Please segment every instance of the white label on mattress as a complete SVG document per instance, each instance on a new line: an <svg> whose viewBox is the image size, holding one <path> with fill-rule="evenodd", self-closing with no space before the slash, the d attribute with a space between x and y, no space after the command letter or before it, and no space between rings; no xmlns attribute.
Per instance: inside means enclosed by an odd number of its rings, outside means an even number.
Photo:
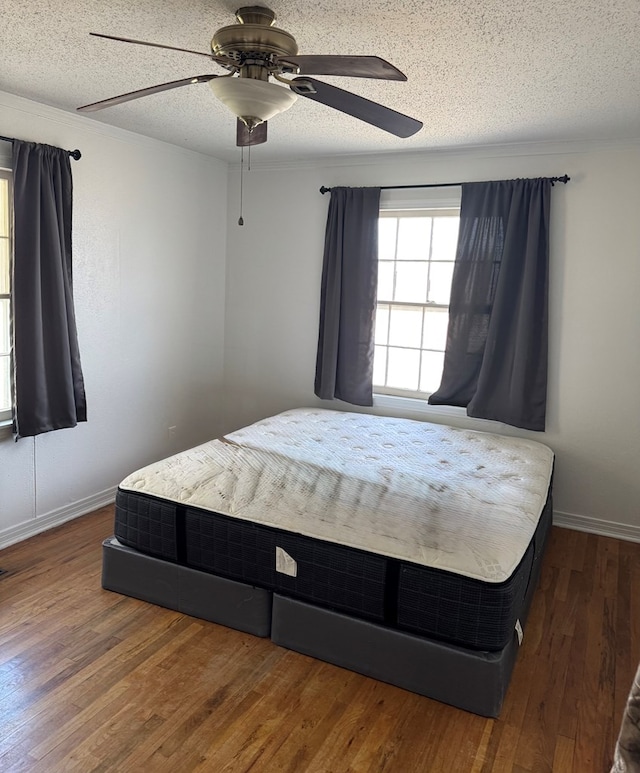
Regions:
<svg viewBox="0 0 640 773"><path fill-rule="evenodd" d="M285 551L281 548L276 546L276 571L293 577L297 577L297 562Z"/></svg>
<svg viewBox="0 0 640 773"><path fill-rule="evenodd" d="M523 630L519 619L516 620L515 629L518 637L518 641L519 645L521 645L523 641Z"/></svg>

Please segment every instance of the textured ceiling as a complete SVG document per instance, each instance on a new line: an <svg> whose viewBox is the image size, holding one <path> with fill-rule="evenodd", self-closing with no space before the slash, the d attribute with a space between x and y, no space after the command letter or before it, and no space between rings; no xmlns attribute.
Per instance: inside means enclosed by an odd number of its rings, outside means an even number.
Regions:
<svg viewBox="0 0 640 773"><path fill-rule="evenodd" d="M424 121L425 127L412 138L401 140L325 106L300 98L292 109L269 122L269 143L252 150L254 160L285 160L341 154L384 152L522 142L586 139L627 139L640 137L640 1L636 0L354 0L318 0L295 3L273 0L269 4L277 14L276 25L295 35L301 54L376 54L392 62L409 76L406 83L327 77L322 79ZM80 105L166 81L224 71L202 57L89 37L90 31L206 51L217 28L235 23L234 12L242 3L234 0L4 0L0 38L0 89L71 111ZM237 160L234 117L218 103L205 83L166 92L90 114L92 118L227 160Z"/></svg>

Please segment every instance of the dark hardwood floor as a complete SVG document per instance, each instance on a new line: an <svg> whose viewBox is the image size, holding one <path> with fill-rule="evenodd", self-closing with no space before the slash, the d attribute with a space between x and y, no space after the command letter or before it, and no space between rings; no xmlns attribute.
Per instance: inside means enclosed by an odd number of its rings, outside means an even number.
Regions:
<svg viewBox="0 0 640 773"><path fill-rule="evenodd" d="M328 773L384 771L442 773L604 773L609 769L622 711L640 654L640 545L554 528L516 667L501 717L497 721L482 718L286 650L261 639L100 589L101 541L112 532L113 509L108 507L1 551L0 606L0 771L38 773L106 771L185 772L190 771L275 771Z"/></svg>

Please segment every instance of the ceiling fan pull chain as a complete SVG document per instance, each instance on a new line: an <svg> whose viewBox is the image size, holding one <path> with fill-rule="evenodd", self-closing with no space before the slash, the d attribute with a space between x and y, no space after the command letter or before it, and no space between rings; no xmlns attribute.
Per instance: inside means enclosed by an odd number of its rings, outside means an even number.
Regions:
<svg viewBox="0 0 640 773"><path fill-rule="evenodd" d="M240 181L240 216L238 220L238 225L243 227L244 221L242 216L243 206L243 184L244 162L244 146L241 149L241 158Z"/></svg>

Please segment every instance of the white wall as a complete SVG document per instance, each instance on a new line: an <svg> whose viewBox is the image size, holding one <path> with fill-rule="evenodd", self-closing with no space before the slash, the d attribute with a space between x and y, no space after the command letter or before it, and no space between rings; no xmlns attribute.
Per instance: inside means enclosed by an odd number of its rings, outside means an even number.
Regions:
<svg viewBox="0 0 640 773"><path fill-rule="evenodd" d="M15 443L7 433L0 435L0 546L110 500L117 483L135 468L218 434L221 427L227 198L227 166L216 160L106 126L0 92L1 134L82 150L82 160L71 163L74 177L74 290L79 339L88 403L88 423ZM176 426L174 438L169 437L169 426Z"/></svg>
<svg viewBox="0 0 640 773"><path fill-rule="evenodd" d="M547 433L520 432L497 423L467 419L461 409L432 409L419 415L404 411L403 415L532 437L548 444L556 451L555 507L558 523L640 539L640 412L638 408L640 382L640 143L621 145L571 145L416 154L390 159L345 159L341 162L261 168L255 163L244 184L244 227L237 227L238 169L230 168L225 357L225 390L228 400L226 430L291 407L316 404L352 410L349 405L317 401L313 391L324 226L329 197L318 194L320 185L394 185L562 175L567 172L572 178L568 186L558 185L552 191L549 392Z"/></svg>
<svg viewBox="0 0 640 773"><path fill-rule="evenodd" d="M320 185L385 185L569 174L573 181L553 189L551 323L548 430L543 436L467 418L456 409L435 409L402 415L534 437L549 444L557 453L555 508L559 522L640 539L640 411L636 408L640 389L640 216L640 145L568 145L353 159L269 168L255 164L244 180L244 227L237 227L239 171L214 160L0 92L1 133L82 150L83 160L74 164L74 279L79 335L89 406L89 423L17 443L0 434L0 546L108 501L121 477L145 463L270 414L296 406L320 404L313 392L323 238L328 199L317 192ZM177 426L175 439L169 439L167 427Z"/></svg>

